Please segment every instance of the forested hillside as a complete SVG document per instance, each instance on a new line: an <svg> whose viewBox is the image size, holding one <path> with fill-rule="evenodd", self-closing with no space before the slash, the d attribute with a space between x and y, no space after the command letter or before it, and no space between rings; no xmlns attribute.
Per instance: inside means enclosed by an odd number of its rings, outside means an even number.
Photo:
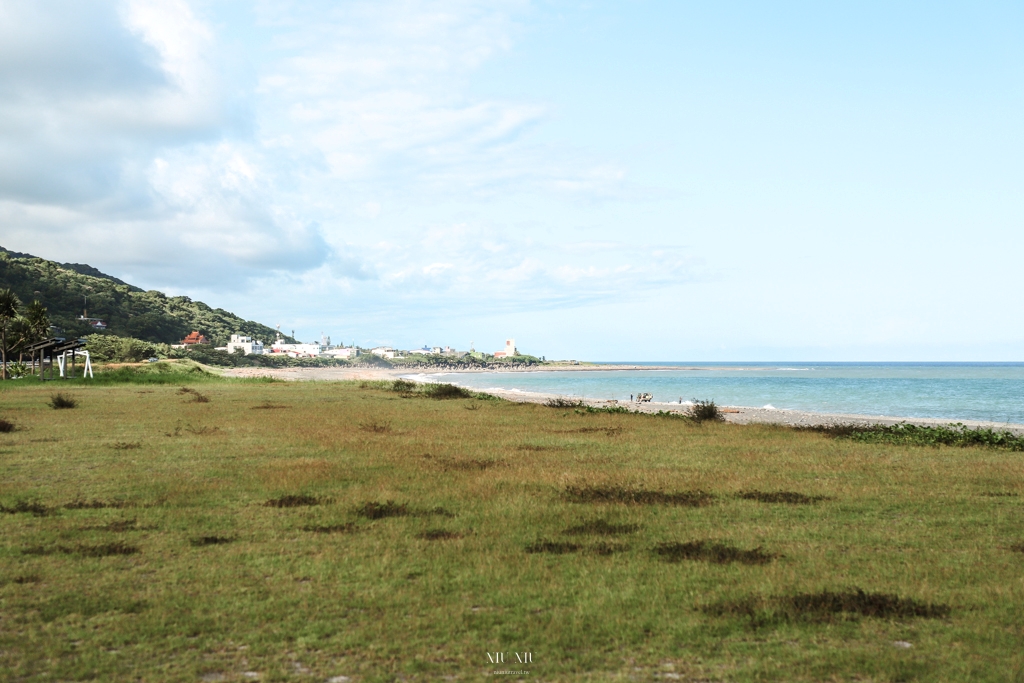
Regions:
<svg viewBox="0 0 1024 683"><path fill-rule="evenodd" d="M244 320L224 309L214 309L203 303L183 296L169 297L158 291L144 291L85 264L63 264L21 253L8 251L0 247L0 287L10 287L25 304L37 299L47 308L50 319L67 336L84 336L96 332L88 324L77 319L87 309L89 317L100 318L108 324L107 333L155 342L176 343L192 330L200 331L215 345L224 345L234 333L246 334L269 342L277 335L274 329L256 322Z"/></svg>

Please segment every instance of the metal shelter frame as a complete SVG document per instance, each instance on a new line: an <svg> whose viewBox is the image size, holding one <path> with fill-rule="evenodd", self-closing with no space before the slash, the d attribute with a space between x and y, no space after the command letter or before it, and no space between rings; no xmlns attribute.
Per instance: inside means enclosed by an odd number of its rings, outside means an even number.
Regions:
<svg viewBox="0 0 1024 683"><path fill-rule="evenodd" d="M34 343L28 347L34 367L37 354L39 358L39 375L41 381L46 381L47 358L49 361L50 380L54 379L54 366L57 365L60 378L73 378L75 373L77 356L82 355L85 359L83 370L83 376L93 377L91 360L89 352L85 350L86 343L84 339L68 340L64 338L54 337ZM70 368L67 362L70 356Z"/></svg>

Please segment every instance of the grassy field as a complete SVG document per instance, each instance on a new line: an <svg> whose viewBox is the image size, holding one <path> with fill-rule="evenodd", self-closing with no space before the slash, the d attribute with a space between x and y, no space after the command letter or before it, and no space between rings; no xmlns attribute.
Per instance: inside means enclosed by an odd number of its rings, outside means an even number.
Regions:
<svg viewBox="0 0 1024 683"><path fill-rule="evenodd" d="M862 443L780 428L703 423L633 414L606 414L474 398L438 400L370 384L225 381L195 373L187 383L61 385L78 406L55 411L48 403L58 383L9 382L0 394L0 417L16 426L0 438L0 680L307 681L477 680L496 671L530 671L500 678L551 681L659 680L742 681L1024 681L1024 454L992 448L920 447Z"/></svg>

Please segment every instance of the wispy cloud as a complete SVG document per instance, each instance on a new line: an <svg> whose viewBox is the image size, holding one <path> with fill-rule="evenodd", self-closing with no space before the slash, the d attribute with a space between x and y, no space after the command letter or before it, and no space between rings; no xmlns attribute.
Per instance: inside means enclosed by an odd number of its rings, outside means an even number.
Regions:
<svg viewBox="0 0 1024 683"><path fill-rule="evenodd" d="M694 261L676 249L531 240L470 227L429 228L436 221L416 218L416 204L528 193L572 201L619 197L630 190L627 171L615 162L530 141L529 131L549 117L546 103L471 96L467 80L482 64L512 48L520 30L516 16L529 8L523 0L382 0L374 2L255 2L255 24L231 28L252 35L246 53L220 34L243 14L217 18L183 0L132 0L89 3L56 0L52 3L6 2L0 8L0 218L5 224L4 244L50 256L93 262L146 285L180 289L244 288L280 277L296 282L327 277L340 289L359 288L367 301L440 305L447 296L485 296L499 306L569 306L613 298L693 277ZM367 240L352 224L380 215L382 195L403 200L413 221Z"/></svg>

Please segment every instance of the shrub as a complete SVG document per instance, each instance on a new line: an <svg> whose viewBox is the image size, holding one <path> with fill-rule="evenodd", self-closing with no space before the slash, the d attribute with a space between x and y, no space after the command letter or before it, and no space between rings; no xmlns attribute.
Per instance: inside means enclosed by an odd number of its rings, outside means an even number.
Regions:
<svg viewBox="0 0 1024 683"><path fill-rule="evenodd" d="M0 433L9 433L15 431L16 427L14 423L4 419L0 419Z"/></svg>
<svg viewBox="0 0 1024 683"><path fill-rule="evenodd" d="M833 438L841 438L868 443L885 443L899 445L935 446L943 445L959 447L979 446L1004 449L1012 451L1024 451L1024 436L1007 431L997 431L987 428L970 429L960 423L943 426L921 426L903 423L892 425L859 425L843 424L809 427L800 427L796 429L815 431Z"/></svg>
<svg viewBox="0 0 1024 683"><path fill-rule="evenodd" d="M417 384L412 381L401 379L396 379L390 387L392 391L406 393L415 391Z"/></svg>
<svg viewBox="0 0 1024 683"><path fill-rule="evenodd" d="M547 400L544 404L546 406L556 408L579 408L586 407L582 399L574 399L563 397L555 397Z"/></svg>
<svg viewBox="0 0 1024 683"><path fill-rule="evenodd" d="M391 422L386 420L379 420L373 419L368 421L359 423L359 428L363 431L374 433L385 433L389 431L391 427Z"/></svg>
<svg viewBox="0 0 1024 683"><path fill-rule="evenodd" d="M426 385L422 391L431 398L440 399L472 398L474 394L468 390L451 384L434 383Z"/></svg>
<svg viewBox="0 0 1024 683"><path fill-rule="evenodd" d="M59 392L50 396L49 406L54 409L69 409L77 407L77 400L72 397L72 396Z"/></svg>
<svg viewBox="0 0 1024 683"><path fill-rule="evenodd" d="M688 413L688 417L698 423L706 421L723 421L724 417L719 408L713 400L703 400L693 399L693 404Z"/></svg>
<svg viewBox="0 0 1024 683"><path fill-rule="evenodd" d="M157 346L152 343L129 337L121 337L113 335L92 334L86 338L86 347L93 359L100 361L123 362L140 362L156 355L158 351Z"/></svg>
<svg viewBox="0 0 1024 683"><path fill-rule="evenodd" d="M284 495L279 498L269 500L263 504L267 507L286 508L308 506L314 506L329 502L328 500L317 497L304 494L296 495Z"/></svg>
<svg viewBox="0 0 1024 683"><path fill-rule="evenodd" d="M209 397L191 388L182 386L184 387L179 387L178 394L190 395L193 402L202 403L206 403L210 401Z"/></svg>

